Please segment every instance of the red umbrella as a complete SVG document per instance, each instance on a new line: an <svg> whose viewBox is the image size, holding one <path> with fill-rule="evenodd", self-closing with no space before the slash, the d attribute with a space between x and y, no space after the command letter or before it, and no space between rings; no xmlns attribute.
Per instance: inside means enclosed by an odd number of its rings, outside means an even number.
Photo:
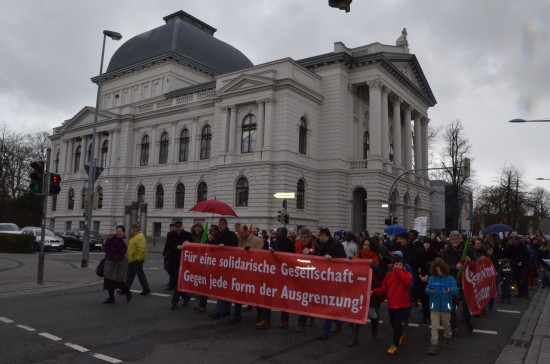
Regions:
<svg viewBox="0 0 550 364"><path fill-rule="evenodd" d="M218 200L205 200L200 202L190 209L189 211L218 214L220 215L231 216L237 217L237 215L233 209L230 206L223 202Z"/></svg>

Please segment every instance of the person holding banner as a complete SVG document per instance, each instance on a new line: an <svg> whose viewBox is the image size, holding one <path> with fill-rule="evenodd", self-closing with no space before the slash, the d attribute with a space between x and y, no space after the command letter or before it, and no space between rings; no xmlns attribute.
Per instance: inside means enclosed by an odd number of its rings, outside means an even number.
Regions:
<svg viewBox="0 0 550 364"><path fill-rule="evenodd" d="M346 253L342 244L332 238L329 228L325 227L319 227L317 235L319 243L318 249L316 250L315 255L322 256L326 259L341 258L346 258ZM321 335L317 338L320 340L325 340L329 338L330 331L332 326L333 320L329 319L325 319L324 323L321 330ZM336 331L338 332L341 328L342 324L340 321L336 321Z"/></svg>
<svg viewBox="0 0 550 364"><path fill-rule="evenodd" d="M429 355L437 354L439 341L439 325L443 325L445 342L444 349L451 349L450 341L452 337L452 332L450 324L450 320L452 309L452 297L458 294L459 290L455 279L449 275L449 266L442 258L436 258L430 268L430 276L424 292L429 295L429 305L431 324L431 345L428 351Z"/></svg>
<svg viewBox="0 0 550 364"><path fill-rule="evenodd" d="M373 276L371 289L375 289L380 287L381 283L385 276L385 267L383 263L382 255L379 254L379 245L375 238L366 238L363 242L361 250L355 255L354 259L367 259L373 271ZM369 312L368 316L371 323L371 336L373 340L377 339L379 318L380 314L379 310L381 305L379 296L375 296L370 298ZM354 323L352 325L352 338L345 346L351 347L356 346L358 342L358 332L361 325Z"/></svg>
<svg viewBox="0 0 550 364"><path fill-rule="evenodd" d="M462 317L467 326L467 333L473 333L473 326L471 322L471 314L463 293L461 286L461 280L458 273L463 269L464 265L462 261L462 257L463 253L466 253L466 261L470 260L474 253L472 248L465 245L462 240L458 231L452 231L450 234L451 245L446 248L441 254L441 258L449 265L449 271L451 276L458 280L457 283L459 287L459 297L453 295L453 309L451 312L451 328L454 336L457 331L457 314L459 298L462 300Z"/></svg>
<svg viewBox="0 0 550 364"><path fill-rule="evenodd" d="M403 334L403 323L411 306L411 301L409 295L409 291L412 281L412 275L404 269L404 260L401 254L394 254L392 259L393 263L393 270L388 273L382 282L381 287L375 289L369 292L374 296L387 297L387 305L393 329L393 344L387 351L388 354L393 355L397 353L397 347L403 344L405 337Z"/></svg>
<svg viewBox="0 0 550 364"><path fill-rule="evenodd" d="M175 310L180 299L183 298L183 305L186 306L191 298L188 293L178 291L177 286L181 256L181 249L184 242L192 240L192 235L183 229L182 221L174 221L174 231L169 232L167 236L166 245L167 249L166 250L167 258L169 262L169 273L172 282L175 282L176 286L173 292L171 302L171 310Z"/></svg>
<svg viewBox="0 0 550 364"><path fill-rule="evenodd" d="M311 232L308 228L302 227L299 232L299 239L295 243L295 254L311 255L315 255L315 245L312 236ZM304 315L299 315L298 320L298 326L294 330L294 332L299 333L303 333L305 330L305 328L308 317L310 318L310 326L314 326L311 324L315 321L315 317Z"/></svg>

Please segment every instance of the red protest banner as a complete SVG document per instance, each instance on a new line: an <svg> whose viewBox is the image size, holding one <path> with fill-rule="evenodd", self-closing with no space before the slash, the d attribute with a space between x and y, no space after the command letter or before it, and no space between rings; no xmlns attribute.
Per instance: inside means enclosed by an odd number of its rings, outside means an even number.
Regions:
<svg viewBox="0 0 550 364"><path fill-rule="evenodd" d="M496 284L497 271L489 258L482 258L476 261L472 261L465 263L464 273L462 276L462 282L464 295L469 308L472 315L478 315L486 305L491 298L497 297L498 294Z"/></svg>
<svg viewBox="0 0 550 364"><path fill-rule="evenodd" d="M332 259L328 260L321 257L251 249L247 251L242 248L191 243L186 242L182 251L178 285L178 290L195 293L238 303L264 307L288 312L365 324L367 318L372 272L370 265L364 260Z"/></svg>

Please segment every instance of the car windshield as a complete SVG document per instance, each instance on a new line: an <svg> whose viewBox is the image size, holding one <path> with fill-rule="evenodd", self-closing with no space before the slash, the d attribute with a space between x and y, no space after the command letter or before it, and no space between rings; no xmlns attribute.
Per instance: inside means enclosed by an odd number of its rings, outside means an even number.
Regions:
<svg viewBox="0 0 550 364"><path fill-rule="evenodd" d="M18 231L20 230L17 225L13 224L0 224L0 231Z"/></svg>
<svg viewBox="0 0 550 364"><path fill-rule="evenodd" d="M90 231L90 238L98 239L101 240L101 239L100 235L92 231ZM82 238L83 236L84 238L84 231L78 231L78 232Z"/></svg>
<svg viewBox="0 0 550 364"><path fill-rule="evenodd" d="M57 237L53 231L46 229L45 232L45 236L52 237ZM33 229L35 233L37 236L41 236L41 229Z"/></svg>

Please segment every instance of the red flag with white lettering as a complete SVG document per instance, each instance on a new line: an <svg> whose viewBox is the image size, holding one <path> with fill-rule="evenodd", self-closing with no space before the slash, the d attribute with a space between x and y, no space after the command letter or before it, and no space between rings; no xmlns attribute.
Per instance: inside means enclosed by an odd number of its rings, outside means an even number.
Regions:
<svg viewBox="0 0 550 364"><path fill-rule="evenodd" d="M475 261L466 262L462 276L462 285L465 298L472 315L479 315L490 299L498 296L496 284L497 271L490 259L486 257Z"/></svg>

